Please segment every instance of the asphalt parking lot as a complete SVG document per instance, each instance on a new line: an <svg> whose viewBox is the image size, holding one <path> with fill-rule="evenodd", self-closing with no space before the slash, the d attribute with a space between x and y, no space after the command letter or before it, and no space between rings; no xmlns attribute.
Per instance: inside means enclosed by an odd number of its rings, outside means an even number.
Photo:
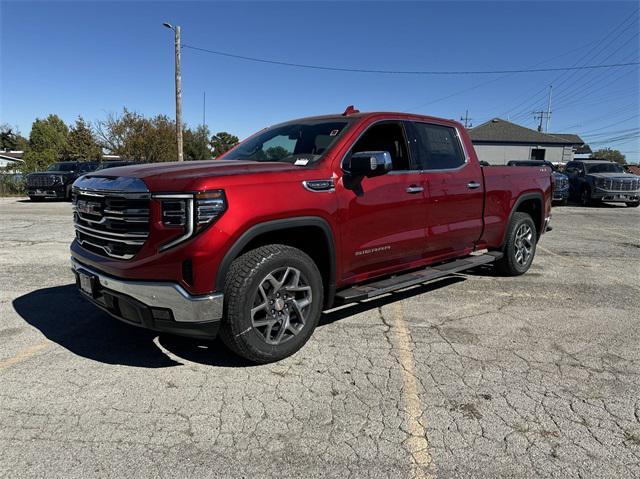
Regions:
<svg viewBox="0 0 640 479"><path fill-rule="evenodd" d="M118 323L78 297L68 263L68 245L73 235L69 202L33 203L17 198L0 198L0 477L246 477L336 477L442 478L495 477L640 477L640 210L622 207L554 207L554 230L543 238L530 273L518 278L496 277L490 268L470 272L364 304L325 313L312 339L299 353L279 363L254 367L237 360L220 345L156 334Z"/></svg>

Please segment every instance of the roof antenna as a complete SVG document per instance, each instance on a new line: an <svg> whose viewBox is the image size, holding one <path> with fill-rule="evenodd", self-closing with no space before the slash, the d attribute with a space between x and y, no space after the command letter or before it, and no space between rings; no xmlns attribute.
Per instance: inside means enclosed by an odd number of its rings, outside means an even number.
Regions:
<svg viewBox="0 0 640 479"><path fill-rule="evenodd" d="M353 105L349 105L345 110L342 115L343 116L347 116L361 112L359 110L355 109Z"/></svg>

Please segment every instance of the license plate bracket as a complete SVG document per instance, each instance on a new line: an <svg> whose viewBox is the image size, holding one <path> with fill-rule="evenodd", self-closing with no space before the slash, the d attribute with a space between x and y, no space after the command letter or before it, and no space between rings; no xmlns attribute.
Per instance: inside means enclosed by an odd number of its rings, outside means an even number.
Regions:
<svg viewBox="0 0 640 479"><path fill-rule="evenodd" d="M96 295L98 280L96 276L86 273L82 271L78 271L79 284L81 291L95 299Z"/></svg>

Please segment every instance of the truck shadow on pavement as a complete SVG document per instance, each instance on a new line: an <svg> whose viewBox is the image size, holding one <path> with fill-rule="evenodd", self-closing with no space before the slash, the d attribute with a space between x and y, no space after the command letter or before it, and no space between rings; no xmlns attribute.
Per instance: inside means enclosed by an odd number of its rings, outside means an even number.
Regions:
<svg viewBox="0 0 640 479"><path fill-rule="evenodd" d="M73 283L68 285L39 289L19 297L13 301L14 310L29 324L41 331L46 338L79 356L104 363L137 367L156 368L179 366L183 364L180 359L201 364L222 367L250 367L254 365L235 355L226 349L220 340L206 341L158 333L122 323L98 309L82 297ZM432 291L466 279L459 276L444 277L438 281L389 294L369 301L336 308L322 314L318 327L323 327L350 316L383 306L400 300Z"/></svg>

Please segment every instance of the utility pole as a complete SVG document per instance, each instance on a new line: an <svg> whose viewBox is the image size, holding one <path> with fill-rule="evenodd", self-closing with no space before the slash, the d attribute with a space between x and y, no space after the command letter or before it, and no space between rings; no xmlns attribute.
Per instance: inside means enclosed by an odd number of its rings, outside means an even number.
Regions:
<svg viewBox="0 0 640 479"><path fill-rule="evenodd" d="M176 113L176 137L177 145L178 161L183 161L183 146L182 123L182 99L181 76L181 27L176 25L175 27L166 22L162 25L174 31L175 37L175 91Z"/></svg>
<svg viewBox="0 0 640 479"><path fill-rule="evenodd" d="M534 115L534 119L539 120L538 131L541 132L543 131L543 120L545 123L545 127L544 131L548 132L549 123L552 112L551 110L552 84L549 87L549 92L547 110L545 111L541 110L532 112Z"/></svg>
<svg viewBox="0 0 640 479"><path fill-rule="evenodd" d="M465 116L460 118L460 121L463 121L464 123L465 128L470 128L472 127L472 123L471 122L472 118L469 118L468 115L468 108L465 112Z"/></svg>
<svg viewBox="0 0 640 479"><path fill-rule="evenodd" d="M545 132L548 132L549 123L551 114L551 107L552 89L552 85L550 85L549 88L549 93L547 110L546 119Z"/></svg>
<svg viewBox="0 0 640 479"><path fill-rule="evenodd" d="M205 126L206 122L206 91L204 91L203 94L203 120L202 125Z"/></svg>

